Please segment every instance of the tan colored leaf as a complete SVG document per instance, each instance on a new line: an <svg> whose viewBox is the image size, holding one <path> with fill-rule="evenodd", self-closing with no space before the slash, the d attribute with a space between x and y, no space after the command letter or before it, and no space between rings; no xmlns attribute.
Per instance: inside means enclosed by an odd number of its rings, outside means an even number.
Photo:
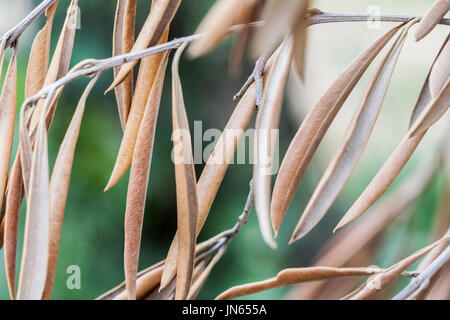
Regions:
<svg viewBox="0 0 450 320"><path fill-rule="evenodd" d="M129 167L131 164L136 144L136 141L141 123L150 93L160 65L164 55L164 53L158 53L142 59L136 85L129 116L116 161L109 181L105 189L106 192L117 183ZM158 43L164 43L167 41L168 33L168 28L164 33Z"/></svg>
<svg viewBox="0 0 450 320"><path fill-rule="evenodd" d="M346 225L357 218L365 212L374 202L378 200L393 182L406 164L414 152L427 131L429 123L434 119L438 113L442 112L443 107L447 109L450 96L449 80L443 88L442 87L440 94L428 104L417 121L414 124L407 135L403 139L370 183L340 221L334 230L336 230ZM414 130L422 128L422 124L425 129L414 135L410 135ZM426 101L419 99L419 104ZM447 101L447 105L445 107L445 101Z"/></svg>
<svg viewBox="0 0 450 320"><path fill-rule="evenodd" d="M450 239L448 238L444 238L416 252L410 256L398 262L389 268L378 274L368 281L364 287L351 297L351 300L358 300L370 298L374 294L384 288L416 261L422 257L434 248L444 242L448 242Z"/></svg>
<svg viewBox="0 0 450 320"><path fill-rule="evenodd" d="M48 162L47 133L44 115L39 121L36 146L33 155L32 166L26 216L24 243L18 288L17 298L21 300L32 300L41 299L46 278L49 243L49 171Z"/></svg>
<svg viewBox="0 0 450 320"><path fill-rule="evenodd" d="M307 37L307 20L305 19L305 15L310 5L310 0L305 0L303 3L303 8L301 8L299 18L298 16L297 21L292 29L292 31L294 38L294 64L296 68L297 73L302 79L303 77L304 69L303 65L304 65Z"/></svg>
<svg viewBox="0 0 450 320"><path fill-rule="evenodd" d="M252 53L254 57L259 57L266 51L272 51L283 36L285 34L296 25L299 18L304 17L306 7L305 0L271 0L266 1L261 20L266 21L263 27L256 31L252 44Z"/></svg>
<svg viewBox="0 0 450 320"><path fill-rule="evenodd" d="M152 6L149 14L141 30L131 51L129 52L137 52L147 48L147 47L155 45L161 37L164 31L168 27L179 7L181 0L156 0L152 2ZM123 65L107 92L113 89L125 79L136 64L137 64L137 60Z"/></svg>
<svg viewBox="0 0 450 320"><path fill-rule="evenodd" d="M373 60L398 30L402 26L396 26L385 34L356 58L341 74L316 104L308 113L291 143L282 162L275 184L272 196L271 209L271 217L274 230L278 230L299 183L310 161L322 139L343 104L367 68Z"/></svg>
<svg viewBox="0 0 450 320"><path fill-rule="evenodd" d="M255 134L254 155L255 163L253 169L253 180L255 188L255 205L261 233L265 242L272 248L276 248L276 244L273 238L270 220L270 208L271 182L274 158L276 155L275 151L277 141L278 127L285 87L293 55L293 37L289 36L283 43L275 58L269 73L266 79L266 86L261 109L258 113L255 126Z"/></svg>
<svg viewBox="0 0 450 320"><path fill-rule="evenodd" d="M253 11L258 0L218 0L213 5L195 32L197 34L206 34L199 39L199 40L192 43L188 51L191 57L198 57L205 54L215 47L227 34L230 27L237 24L241 24L249 22L253 15Z"/></svg>
<svg viewBox="0 0 450 320"><path fill-rule="evenodd" d="M394 71L409 29L414 24L408 24L399 35L395 42L378 66L370 81L362 100L354 114L343 140L338 150L332 159L308 203L293 233L291 241L300 239L310 231L325 215L346 184L358 162L365 148L380 111Z"/></svg>
<svg viewBox="0 0 450 320"><path fill-rule="evenodd" d="M118 0L115 18L113 37L113 56L124 54L130 52L134 43L136 7L136 0ZM118 107L119 116L123 130L125 130L126 122L131 105L133 85L133 76L131 71L127 78L123 82L123 83L115 88L115 94ZM114 67L114 77L116 77L121 67Z"/></svg>
<svg viewBox="0 0 450 320"><path fill-rule="evenodd" d="M25 84L25 97L28 98L35 95L43 86L48 69L50 50L51 34L54 17L59 0L47 9L46 14L47 21L43 28L39 32L34 39L29 58Z"/></svg>
<svg viewBox="0 0 450 320"><path fill-rule="evenodd" d="M226 300L244 296L278 287L290 285L297 283L322 280L340 277L370 275L381 271L380 269L368 268L343 268L321 267L312 267L308 268L296 268L286 269L282 271L275 277L263 281L236 286L229 289L224 292L217 297L216 300Z"/></svg>
<svg viewBox="0 0 450 320"><path fill-rule="evenodd" d="M125 218L125 246L124 255L125 275L129 300L136 300L136 277L138 268L140 244L147 191L156 126L156 122L158 115L165 74L168 58L168 51L164 54L149 96L140 128L137 139L132 162L127 195Z"/></svg>
<svg viewBox="0 0 450 320"><path fill-rule="evenodd" d="M76 109L61 145L53 169L49 188L50 202L49 250L47 268L47 275L42 298L50 300L56 272L61 233L71 174L76 145L78 140L82 120L85 108L87 98L99 77L98 75L89 82L79 101Z"/></svg>
<svg viewBox="0 0 450 320"><path fill-rule="evenodd" d="M16 110L17 76L17 45L11 58L7 73L5 77L4 84L0 96L0 177L0 211L2 211L3 202L8 178L8 174L11 158L11 152L13 143L15 122Z"/></svg>
<svg viewBox="0 0 450 320"><path fill-rule="evenodd" d="M4 223L5 223L4 232L4 256L6 276L11 299L15 299L16 267L17 243L19 212L23 197L22 172L20 161L17 158L12 167L8 181L8 189L6 197L6 203Z"/></svg>
<svg viewBox="0 0 450 320"><path fill-rule="evenodd" d="M417 27L416 31L415 36L416 41L418 41L425 37L429 33L434 29L434 28L446 14L450 9L450 0L436 0L434 3L426 13L422 19Z"/></svg>
<svg viewBox="0 0 450 320"><path fill-rule="evenodd" d="M173 133L172 137L174 144L173 159L175 166L176 189L177 199L178 241L177 275L176 282L176 299L185 299L189 293L194 265L194 258L196 242L196 227L198 207L197 198L197 183L195 174L189 125L184 104L182 88L178 71L179 59L186 46L186 43L176 51L172 66L172 111Z"/></svg>

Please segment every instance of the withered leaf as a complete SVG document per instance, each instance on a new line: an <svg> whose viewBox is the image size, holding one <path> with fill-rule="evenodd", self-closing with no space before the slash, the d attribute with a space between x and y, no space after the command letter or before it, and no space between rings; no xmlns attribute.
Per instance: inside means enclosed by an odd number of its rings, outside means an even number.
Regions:
<svg viewBox="0 0 450 320"><path fill-rule="evenodd" d="M321 220L338 196L350 177L360 158L364 150L384 101L393 73L406 38L408 31L412 24L405 26L393 45L381 61L372 77L361 102L354 114L341 145L331 161L308 203L302 215L300 220L293 233L292 239L299 239L305 235Z"/></svg>
<svg viewBox="0 0 450 320"><path fill-rule="evenodd" d="M175 299L185 299L189 293L194 265L194 258L196 242L196 228L198 207L197 198L197 183L195 174L189 125L184 104L181 82L179 77L178 68L180 57L187 44L183 44L176 52L172 66L172 111L173 133L172 137L174 145L173 158L175 170L177 202L178 246L177 273Z"/></svg>
<svg viewBox="0 0 450 320"><path fill-rule="evenodd" d="M416 41L419 41L432 31L434 28L446 14L450 9L450 0L436 0L426 13L418 25L416 31L415 35Z"/></svg>
<svg viewBox="0 0 450 320"><path fill-rule="evenodd" d="M159 109L164 79L168 58L168 52L164 54L149 96L140 128L137 139L132 162L127 195L125 218L125 243L124 258L125 274L127 287L128 299L132 300L136 298L136 276L138 268L139 254L140 245L144 212L153 148L156 125Z"/></svg>
<svg viewBox="0 0 450 320"><path fill-rule="evenodd" d="M274 230L278 230L297 187L306 169L323 137L343 104L367 68L373 60L398 30L402 26L397 26L390 30L362 53L344 70L338 78L316 104L308 113L291 143L282 162L275 184L272 196L271 209L271 216Z"/></svg>

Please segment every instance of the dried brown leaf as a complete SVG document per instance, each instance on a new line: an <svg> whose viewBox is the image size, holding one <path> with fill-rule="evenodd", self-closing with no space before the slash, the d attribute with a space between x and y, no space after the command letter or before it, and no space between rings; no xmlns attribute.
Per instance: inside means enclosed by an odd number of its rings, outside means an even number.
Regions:
<svg viewBox="0 0 450 320"><path fill-rule="evenodd" d="M137 52L147 48L147 47L155 45L161 37L163 33L168 27L173 18L176 13L181 2L181 0L156 0L152 2L152 6L149 14L141 30L131 51L129 52ZM107 92L111 90L121 83L128 75L133 68L137 64L137 60L123 65Z"/></svg>
<svg viewBox="0 0 450 320"><path fill-rule="evenodd" d="M384 101L385 96L387 91L396 65L405 41L408 31L412 24L408 24L403 30L378 66L370 81L362 100L359 106L355 112L342 142L338 150L332 159L308 203L302 215L300 220L293 233L292 239L299 239L308 233L325 215L346 184L358 162L364 150Z"/></svg>
<svg viewBox="0 0 450 320"><path fill-rule="evenodd" d="M387 43L391 39L401 26L396 26L385 34L356 58L343 72L316 104L308 113L296 135L292 141L281 165L275 184L272 196L271 209L271 215L273 226L276 232L279 228L297 187L311 159L323 137L334 119L337 113L369 65Z"/></svg>
<svg viewBox="0 0 450 320"><path fill-rule="evenodd" d="M310 0L303 1L303 8L301 8L299 18L298 16L297 21L292 29L292 31L294 38L294 64L296 68L297 73L303 80L304 68L304 64L306 48L307 36L307 29L308 25L305 16L310 5Z"/></svg>
<svg viewBox="0 0 450 320"><path fill-rule="evenodd" d="M76 109L60 147L52 173L49 190L50 198L50 205L49 248L47 268L47 276L42 298L50 300L56 272L61 233L71 174L74 156L87 99L93 87L98 79L99 74L89 82L79 101Z"/></svg>
<svg viewBox="0 0 450 320"><path fill-rule="evenodd" d="M266 78L266 86L261 109L258 113L255 126L255 135L254 154L255 162L253 170L253 180L255 188L255 205L260 228L264 240L271 248L276 248L276 244L273 238L270 220L270 210L271 182L274 158L276 155L274 151L276 147L277 140L275 134L278 134L278 128L285 87L293 55L293 37L289 36L282 44Z"/></svg>
<svg viewBox="0 0 450 320"><path fill-rule="evenodd" d="M110 179L105 189L107 191L116 184L127 170L131 164L136 144L136 141L141 123L150 93L163 57L165 53L158 53L142 59L132 102L131 108L118 154ZM168 28L164 33L158 43L163 43L167 41L168 33Z"/></svg>
<svg viewBox="0 0 450 320"><path fill-rule="evenodd" d="M125 218L125 247L124 254L125 274L129 301L136 299L136 278L138 267L140 245L144 212L153 148L156 126L165 74L168 58L168 52L163 55L161 63L156 75L147 103L140 128L138 134L132 162L127 195Z"/></svg>
<svg viewBox="0 0 450 320"><path fill-rule="evenodd" d="M175 299L185 299L189 293L194 265L194 258L196 242L196 228L198 207L197 198L197 183L195 174L189 125L186 113L180 77L178 71L179 60L187 44L183 44L176 52L172 66L172 111L173 133L172 137L174 145L173 158L175 169L177 204L178 236L178 252L177 267L176 290Z"/></svg>
<svg viewBox="0 0 450 320"><path fill-rule="evenodd" d="M417 27L416 31L415 36L416 41L418 41L425 37L429 33L434 29L434 28L446 14L450 9L450 0L436 0L426 13L422 19Z"/></svg>
<svg viewBox="0 0 450 320"><path fill-rule="evenodd" d="M198 40L190 45L188 52L191 57L198 57L205 54L214 48L228 33L230 27L237 24L241 24L249 22L252 17L255 6L259 0L218 0L213 5L195 32L197 34L205 34Z"/></svg>

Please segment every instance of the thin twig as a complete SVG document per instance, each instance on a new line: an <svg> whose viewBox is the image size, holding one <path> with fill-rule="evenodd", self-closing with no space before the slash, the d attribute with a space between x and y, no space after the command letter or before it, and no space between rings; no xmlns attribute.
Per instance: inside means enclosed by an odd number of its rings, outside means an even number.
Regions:
<svg viewBox="0 0 450 320"><path fill-rule="evenodd" d="M57 0L44 0L31 12L20 22L14 27L5 33L1 38L0 42L6 41L5 48L12 47L12 45L32 23Z"/></svg>
<svg viewBox="0 0 450 320"><path fill-rule="evenodd" d="M446 264L450 261L450 246L446 246L448 247L424 270L403 289L395 296L394 295L393 300L403 300L407 298L413 294L417 289L422 288L426 288L428 285L431 278Z"/></svg>

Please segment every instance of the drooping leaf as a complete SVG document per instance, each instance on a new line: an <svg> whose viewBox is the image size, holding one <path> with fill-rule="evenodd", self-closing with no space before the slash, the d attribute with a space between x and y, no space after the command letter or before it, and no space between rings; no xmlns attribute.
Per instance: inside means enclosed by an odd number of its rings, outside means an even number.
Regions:
<svg viewBox="0 0 450 320"><path fill-rule="evenodd" d="M278 51L266 80L266 86L261 109L258 113L255 126L255 141L254 148L255 162L253 170L253 180L255 188L255 206L258 218L260 229L264 240L271 248L276 248L276 244L273 238L270 220L270 210L271 182L274 158L276 155L275 148L277 147L278 127L285 87L293 55L293 37L289 36L281 46L281 50Z"/></svg>
<svg viewBox="0 0 450 320"><path fill-rule="evenodd" d="M135 90L131 106L131 108L118 154L110 179L105 189L106 192L117 183L129 167L131 164L136 144L136 141L141 123L150 93L163 57L165 53L158 53L142 59ZM158 43L163 43L167 41L168 33L168 28L163 34Z"/></svg>
<svg viewBox="0 0 450 320"><path fill-rule="evenodd" d="M56 271L61 233L71 174L76 145L78 140L82 120L85 108L86 101L90 92L98 79L98 74L89 83L82 95L79 101L76 109L60 147L52 173L49 190L50 202L49 206L50 212L49 241L49 248L46 280L42 298L45 299L50 299L53 287Z"/></svg>
<svg viewBox="0 0 450 320"><path fill-rule="evenodd" d="M417 27L415 35L416 41L418 41L425 37L429 33L434 29L434 28L446 14L450 9L450 0L436 0L426 13L422 19Z"/></svg>
<svg viewBox="0 0 450 320"><path fill-rule="evenodd" d="M362 53L348 66L317 103L308 113L288 149L282 162L275 184L272 196L271 207L271 217L274 230L278 230L299 183L310 161L322 139L343 104L367 68L373 60L398 30L402 26L397 26L390 30Z"/></svg>
<svg viewBox="0 0 450 320"><path fill-rule="evenodd" d="M152 6L149 14L130 52L138 52L150 46L154 46L161 37L163 33L167 28L175 15L182 0L156 0L152 2ZM114 80L108 91L113 89L125 79L133 68L137 63L137 60L123 65Z"/></svg>
<svg viewBox="0 0 450 320"><path fill-rule="evenodd" d="M361 102L354 114L343 140L338 150L332 159L308 203L292 235L292 239L299 239L308 233L324 216L340 193L343 188L350 177L360 158L365 148L382 106L396 65L408 33L409 28L414 24L409 23L401 32L393 45L381 61L372 77Z"/></svg>
<svg viewBox="0 0 450 320"><path fill-rule="evenodd" d="M174 145L173 155L173 159L175 166L176 190L177 199L178 251L176 286L175 299L185 299L189 293L194 265L194 258L196 242L196 228L198 207L197 196L197 183L195 174L191 140L188 121L183 96L181 82L178 71L180 57L187 44L183 44L176 52L172 66L172 112L173 132L172 137Z"/></svg>
<svg viewBox="0 0 450 320"><path fill-rule="evenodd" d="M163 55L161 63L156 75L147 103L140 128L138 134L132 162L127 195L125 218L125 239L124 262L128 296L129 301L136 299L136 278L138 267L141 236L146 197L149 177L156 125L159 109L164 79L168 58L168 52Z"/></svg>
<svg viewBox="0 0 450 320"><path fill-rule="evenodd" d="M310 0L305 0L303 3L303 8L300 9L300 14L297 20L292 29L294 40L294 64L296 68L297 73L303 80L304 68L304 64L306 48L307 36L307 29L308 25L305 16L310 5Z"/></svg>

